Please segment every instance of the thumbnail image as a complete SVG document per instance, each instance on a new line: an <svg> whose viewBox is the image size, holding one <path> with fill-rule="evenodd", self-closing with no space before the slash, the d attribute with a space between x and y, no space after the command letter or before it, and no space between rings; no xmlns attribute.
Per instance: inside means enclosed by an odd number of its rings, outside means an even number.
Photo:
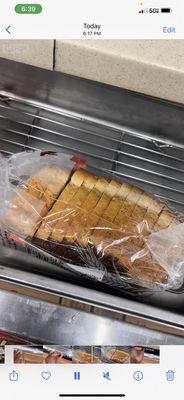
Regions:
<svg viewBox="0 0 184 400"><path fill-rule="evenodd" d="M86 346L78 347L80 346L76 347L73 347L73 363L86 364L97 364L102 362L101 351L101 347L96 346Z"/></svg>
<svg viewBox="0 0 184 400"><path fill-rule="evenodd" d="M0 332L0 346L11 346L15 345L15 346L19 344L20 345L29 345L30 343L24 339L21 338L16 335L12 335L4 332Z"/></svg>
<svg viewBox="0 0 184 400"><path fill-rule="evenodd" d="M116 364L114 363L127 364L133 364L160 363L160 351L159 346L148 347L138 346L103 346L105 347L97 346L93 346L88 348L80 347L76 348L75 346L73 349L73 363L109 363Z"/></svg>
<svg viewBox="0 0 184 400"><path fill-rule="evenodd" d="M0 346L0 364L4 364L5 362L5 347L4 346Z"/></svg>
<svg viewBox="0 0 184 400"><path fill-rule="evenodd" d="M43 361L44 363L53 364L72 364L72 347L68 346L43 346Z"/></svg>
<svg viewBox="0 0 184 400"><path fill-rule="evenodd" d="M107 347L107 346L102 349L103 358L107 362L113 363L142 364L150 363L151 364L160 362L160 351L159 346L148 347L138 346L113 346Z"/></svg>
<svg viewBox="0 0 184 400"><path fill-rule="evenodd" d="M117 364L115 363L124 364L155 364L160 362L160 350L159 346L146 347L140 346L61 346L16 346L14 349L14 363L18 364L23 363L28 363L33 364L37 363L42 364L98 364L102 363Z"/></svg>
<svg viewBox="0 0 184 400"><path fill-rule="evenodd" d="M43 362L43 350L42 346L18 346L14 347L14 363L17 364L42 364Z"/></svg>

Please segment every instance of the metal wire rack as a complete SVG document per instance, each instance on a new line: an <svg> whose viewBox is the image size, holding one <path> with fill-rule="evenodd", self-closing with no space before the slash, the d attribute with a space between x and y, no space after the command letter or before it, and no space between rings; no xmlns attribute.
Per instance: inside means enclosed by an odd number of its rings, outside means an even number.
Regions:
<svg viewBox="0 0 184 400"><path fill-rule="evenodd" d="M110 126L103 121L94 122L89 119L79 115L74 115L68 111L53 109L48 106L35 104L23 99L0 95L0 152L5 155L9 155L21 151L38 149L60 151L64 150L87 160L88 164L98 173L112 173L118 177L127 180L156 195L165 200L167 200L181 212L184 211L184 147L170 143L161 137L154 138L144 132L137 131L122 127L116 128Z"/></svg>

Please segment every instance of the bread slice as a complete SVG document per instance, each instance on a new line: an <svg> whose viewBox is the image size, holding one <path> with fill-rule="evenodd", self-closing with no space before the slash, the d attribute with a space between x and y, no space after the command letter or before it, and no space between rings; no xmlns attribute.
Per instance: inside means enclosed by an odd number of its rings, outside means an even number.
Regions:
<svg viewBox="0 0 184 400"><path fill-rule="evenodd" d="M70 220L68 228L64 235L67 241L71 242L72 240L75 241L78 236L83 228L82 224L82 220L84 213L82 209L84 201L85 201L91 191L93 191L93 186L94 188L96 181L97 183L97 178L93 179L93 183L91 180L90 186L88 181L83 183L83 184L78 190L78 191L72 200L72 204L69 205L74 208L76 212L74 216L73 214Z"/></svg>
<svg viewBox="0 0 184 400"><path fill-rule="evenodd" d="M124 225L124 227L127 231L128 232L134 236L140 235L142 236L144 231L148 232L147 231L147 223L145 217L153 202L153 197L144 192L142 192L142 193L128 218L124 218L124 222L122 216L122 228Z"/></svg>
<svg viewBox="0 0 184 400"><path fill-rule="evenodd" d="M173 214L165 208L164 208L156 222L155 226L154 224L154 229L155 231L168 228L172 222L174 218Z"/></svg>
<svg viewBox="0 0 184 400"><path fill-rule="evenodd" d="M45 189L43 195L43 199L46 203L48 211L57 198L59 194L66 184L69 178L71 171L68 169L60 168L54 165L49 165L51 166L45 166L39 170L39 171L36 176L37 176L38 181L43 185Z"/></svg>
<svg viewBox="0 0 184 400"><path fill-rule="evenodd" d="M93 188L88 194L88 195L85 200L82 204L81 207L85 212L89 212L93 210L96 206L101 197L110 181L104 178L98 177L98 178Z"/></svg>
<svg viewBox="0 0 184 400"><path fill-rule="evenodd" d="M26 237L32 237L40 224L42 219L46 214L65 185L70 175L70 171L61 169L56 166L43 166L41 169L25 182L21 186L17 191L17 193L10 203L6 211L5 222L18 233Z"/></svg>
<svg viewBox="0 0 184 400"><path fill-rule="evenodd" d="M144 216L145 225L145 229L142 232L143 235L146 236L151 233L154 229L154 227L157 222L160 215L164 208L164 204L154 199L152 199Z"/></svg>
<svg viewBox="0 0 184 400"><path fill-rule="evenodd" d="M84 170L79 169L72 175L71 180L71 184L75 185L75 186L79 187L82 185L84 185L87 189L91 190L93 188L97 181L97 177L93 174Z"/></svg>
<svg viewBox="0 0 184 400"><path fill-rule="evenodd" d="M113 222L115 219L123 204L123 200L126 199L131 189L131 187L129 184L123 183L125 184L122 184L119 190L110 202L103 215L103 218L109 221Z"/></svg>
<svg viewBox="0 0 184 400"><path fill-rule="evenodd" d="M76 199L77 202L80 203L80 199L82 191L88 190L84 188L79 193L78 191L79 187L84 183L86 185L90 188L96 181L96 177L92 176L85 171L81 170L77 170L72 176L71 180L62 192L58 199L55 203L53 207L44 219L39 229L36 234L37 238L44 240L48 239L55 225L58 224L58 230L62 231L62 223L66 227L65 221L68 221L69 216L71 212L70 207L67 209L67 204L69 204L74 196L78 193L78 197ZM67 210L64 211L63 206Z"/></svg>
<svg viewBox="0 0 184 400"><path fill-rule="evenodd" d="M86 211L83 205L81 204L74 204L75 209L76 207L77 215L75 215L75 218L72 218L70 226L66 234L66 240L70 242L72 241L70 240L77 240L80 235L81 231L83 231L84 228L83 223L84 220L86 224L86 215L83 220L83 217ZM107 192L107 197L110 189L114 194L114 192L118 186L119 188L119 184L113 181L109 182L111 183L106 182L106 186L104 183L104 179L98 179L96 183L96 187L99 188L99 192L100 192L102 196L100 199L101 203L101 207L102 207L106 200L106 198L103 199L103 203L101 200L102 198ZM99 206L98 211L99 213L100 208ZM105 193L102 193L103 189ZM84 199L86 199L87 195L86 195ZM79 210L78 206L79 207L81 208Z"/></svg>
<svg viewBox="0 0 184 400"><path fill-rule="evenodd" d="M85 247L88 244L89 234L88 230L92 231L93 228L98 221L99 217L98 216L94 216L93 212L98 203L102 196L106 188L110 181L104 178L98 177L98 179L95 185L94 186L93 190L91 190L83 203L82 202L80 213L80 232L78 229L78 234L75 238L75 239L80 245Z"/></svg>
<svg viewBox="0 0 184 400"><path fill-rule="evenodd" d="M100 198L95 207L92 211L92 215L89 221L86 215L86 211L84 208L84 215L82 229L81 228L81 233L78 237L77 240L81 245L85 246L89 243L90 243L91 239L89 236L89 232L90 230L90 235L92 235L93 229L96 227L98 222L100 218L103 214L110 202L112 197L116 195L116 193L120 190L121 186L121 184L120 183L113 180L109 182L100 190L104 190L104 194L102 192ZM82 232L83 229L84 232Z"/></svg>
<svg viewBox="0 0 184 400"><path fill-rule="evenodd" d="M65 188L52 208L49 212L42 220L42 222L35 236L40 239L45 240L47 240L51 233L54 227L57 223L63 216L62 212L63 206L66 206L67 202L71 200L78 188L70 183L65 187Z"/></svg>
<svg viewBox="0 0 184 400"><path fill-rule="evenodd" d="M53 219L49 223L49 231L45 225L45 220L41 230L44 231L44 238L48 240L49 236L52 240L62 241L63 237L64 236L72 218L72 216L77 216L77 207L79 207L87 195L89 191L94 185L97 179L92 175L82 170L77 170L73 175L69 184L68 184L58 200L57 203L50 212L51 215L53 215ZM55 207L57 206L59 213L55 219ZM40 237L40 231L36 236L43 239L43 233ZM69 198L68 193L71 194ZM47 235L45 234L47 230Z"/></svg>
<svg viewBox="0 0 184 400"><path fill-rule="evenodd" d="M105 218L100 218L91 235L90 239L93 244L94 245L104 251L105 248L110 246L114 243L113 242L117 240L121 240L123 236L123 233L118 226L111 222L104 219Z"/></svg>
<svg viewBox="0 0 184 400"><path fill-rule="evenodd" d="M134 209L133 210L131 217L135 219L134 220L138 222L142 221L147 211L147 210L150 206L151 203L152 205L152 196L144 192L142 192L142 194L138 200L136 204Z"/></svg>
<svg viewBox="0 0 184 400"><path fill-rule="evenodd" d="M118 224L120 227L123 226L123 225L131 215L133 212L134 208L142 194L142 190L132 187L130 190L128 195L122 204L122 207L116 217L115 216L114 222Z"/></svg>
<svg viewBox="0 0 184 400"><path fill-rule="evenodd" d="M104 212L96 225L94 229L91 233L90 241L92 245L97 247L98 254L100 251L106 255L107 249L112 248L114 242L122 239L123 233L120 228L118 224L111 222L114 220L117 213L117 210L121 208L123 203L123 199L127 197L131 191L132 187L126 183L124 184L120 184L118 189L115 185L115 192L113 193L114 197L110 200L108 198L108 204ZM96 209L94 209L94 215L98 214L96 213Z"/></svg>
<svg viewBox="0 0 184 400"><path fill-rule="evenodd" d="M120 188L121 186L122 185L114 180L112 180L107 184L109 185L106 185L103 193L93 212L100 217L103 214L110 202L112 197L116 195L117 192Z"/></svg>
<svg viewBox="0 0 184 400"><path fill-rule="evenodd" d="M6 210L4 218L4 221L8 228L9 229L14 231L22 236L27 237L33 235L37 225L41 220L41 215L45 209L46 211L46 206L44 202L38 200L31 195L25 190L19 189L16 195L12 200Z"/></svg>

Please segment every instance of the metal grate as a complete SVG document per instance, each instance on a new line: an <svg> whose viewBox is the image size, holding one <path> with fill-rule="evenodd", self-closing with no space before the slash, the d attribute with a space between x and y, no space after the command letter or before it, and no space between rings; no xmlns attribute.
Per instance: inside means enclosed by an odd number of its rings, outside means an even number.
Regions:
<svg viewBox="0 0 184 400"><path fill-rule="evenodd" d="M70 114L72 113L61 110L54 110L44 105L39 105L20 99L11 97L1 96L0 101L0 151L5 155L7 155L26 150L42 149L62 151L62 149L86 159L88 163L98 174L103 173L112 173L118 177L127 180L156 195L171 202L180 211L184 211L184 147L169 143L160 138L155 139L143 132L121 128L110 127L108 123L102 122L92 122L90 119Z"/></svg>

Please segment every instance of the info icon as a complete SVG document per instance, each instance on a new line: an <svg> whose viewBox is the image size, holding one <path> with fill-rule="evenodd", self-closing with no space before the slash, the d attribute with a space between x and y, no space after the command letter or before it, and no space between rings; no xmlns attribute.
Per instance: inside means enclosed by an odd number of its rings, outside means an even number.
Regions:
<svg viewBox="0 0 184 400"><path fill-rule="evenodd" d="M135 371L133 375L134 380L139 381L141 381L143 378L143 373L140 371Z"/></svg>

